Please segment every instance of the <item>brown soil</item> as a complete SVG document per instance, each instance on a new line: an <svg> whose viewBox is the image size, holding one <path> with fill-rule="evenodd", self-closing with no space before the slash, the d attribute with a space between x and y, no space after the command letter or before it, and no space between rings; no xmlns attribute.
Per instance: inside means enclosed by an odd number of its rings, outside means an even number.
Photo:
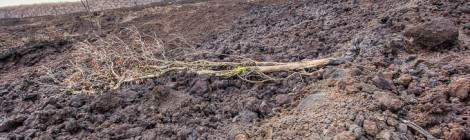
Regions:
<svg viewBox="0 0 470 140"><path fill-rule="evenodd" d="M138 7L97 12L92 14L81 13L59 16L50 16L20 19L6 19L0 21L0 139L244 139L426 139L424 134L405 122L410 120L435 138L450 139L470 139L470 54L469 3L464 0L437 1L431 0L416 1L398 0L374 1L304 1L258 0L248 1L230 0L202 1L182 1L174 4L164 3ZM260 83L251 83L235 78L208 77L189 72L175 72L137 84L124 85L122 89L94 95L76 94L62 90L61 81L68 76L63 72L69 69L70 54L76 50L75 44L114 34L125 38L124 28L135 28L144 33L157 35L169 48L192 47L198 50L213 52L220 55L182 55L178 52L169 55L179 60L237 61L239 57L262 61L294 62L303 60L336 57L347 63L341 65L309 70L313 75L293 76L285 80ZM434 41L438 47L431 49L415 44L409 40L428 41ZM436 19L445 19L446 26L432 26L436 30L425 28ZM288 77L289 71L270 74L279 77ZM412 35L426 34L424 38L406 36L405 32ZM432 32L438 30L444 33L437 35ZM454 32L444 32L458 30L458 38Z"/></svg>

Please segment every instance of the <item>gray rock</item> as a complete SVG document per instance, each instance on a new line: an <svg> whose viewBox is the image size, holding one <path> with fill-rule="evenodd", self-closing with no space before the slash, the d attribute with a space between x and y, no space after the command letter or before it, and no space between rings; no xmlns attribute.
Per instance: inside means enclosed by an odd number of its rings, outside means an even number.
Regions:
<svg viewBox="0 0 470 140"><path fill-rule="evenodd" d="M344 77L346 75L346 71L344 69L332 68L327 68L323 74L323 79L330 79L330 78L334 79L338 79Z"/></svg>
<svg viewBox="0 0 470 140"><path fill-rule="evenodd" d="M441 128L439 127L433 127L429 129L430 134L433 136L438 137L442 137L442 133L443 133Z"/></svg>
<svg viewBox="0 0 470 140"><path fill-rule="evenodd" d="M464 29L470 30L470 23L468 23L464 25Z"/></svg>
<svg viewBox="0 0 470 140"><path fill-rule="evenodd" d="M142 140L153 140L157 139L157 133L155 131L151 130L148 130L142 133Z"/></svg>
<svg viewBox="0 0 470 140"><path fill-rule="evenodd" d="M392 132L389 130L383 130L378 134L377 134L376 138L379 140L391 140L392 136Z"/></svg>
<svg viewBox="0 0 470 140"><path fill-rule="evenodd" d="M68 121L64 123L65 125L65 130L71 133L75 133L77 130L78 132L79 126L78 122L74 119L69 119Z"/></svg>
<svg viewBox="0 0 470 140"><path fill-rule="evenodd" d="M25 101L33 101L37 100L39 96L38 93L29 93L22 95L22 100Z"/></svg>
<svg viewBox="0 0 470 140"><path fill-rule="evenodd" d="M379 88L382 89L386 90L390 90L394 89L394 87L393 83L383 78L384 77L375 76L372 80L373 84Z"/></svg>
<svg viewBox="0 0 470 140"><path fill-rule="evenodd" d="M470 76L466 77L460 77L455 80L454 79L450 85L449 84L449 89L448 91L451 97L456 97L462 100L467 99L465 98L469 97L470 87Z"/></svg>
<svg viewBox="0 0 470 140"><path fill-rule="evenodd" d="M197 80L194 84L190 89L189 92L193 94L203 94L207 92L209 87L208 88L209 83L206 80L202 79L201 80Z"/></svg>
<svg viewBox="0 0 470 140"><path fill-rule="evenodd" d="M392 111L396 111L400 109L403 105L403 103L394 93L386 92L377 92L376 94L378 103L385 109L388 109Z"/></svg>
<svg viewBox="0 0 470 140"><path fill-rule="evenodd" d="M362 86L361 91L371 94L375 92L380 90L380 89L373 85L364 83L360 85Z"/></svg>
<svg viewBox="0 0 470 140"><path fill-rule="evenodd" d="M392 117L388 117L387 120L387 124L391 126L397 126L399 122L398 121L398 120Z"/></svg>
<svg viewBox="0 0 470 140"><path fill-rule="evenodd" d="M246 135L244 134L237 134L234 138L234 140L247 140L248 139Z"/></svg>
<svg viewBox="0 0 470 140"><path fill-rule="evenodd" d="M354 122L356 122L354 123L360 126L362 126L365 119L364 115L357 115L355 118Z"/></svg>
<svg viewBox="0 0 470 140"><path fill-rule="evenodd" d="M405 134L407 133L408 129L407 125L403 123L399 123L397 128L398 132Z"/></svg>
<svg viewBox="0 0 470 140"><path fill-rule="evenodd" d="M91 105L91 109L98 112L102 113L107 112L111 110L120 106L122 102L122 99L117 97L113 94L103 94L105 95L100 95Z"/></svg>
<svg viewBox="0 0 470 140"><path fill-rule="evenodd" d="M333 140L355 140L356 138L352 132L348 131L344 131L340 133L339 133L334 136Z"/></svg>
<svg viewBox="0 0 470 140"><path fill-rule="evenodd" d="M26 116L20 115L21 116L16 116L5 121L0 124L0 132L8 132L13 130L23 125L23 123L27 118Z"/></svg>
<svg viewBox="0 0 470 140"><path fill-rule="evenodd" d="M462 4L457 10L466 14L470 14L470 3L467 2L466 4Z"/></svg>
<svg viewBox="0 0 470 140"><path fill-rule="evenodd" d="M376 135L379 131L379 129L376 122L369 120L364 120L363 127L366 133L370 135Z"/></svg>
<svg viewBox="0 0 470 140"><path fill-rule="evenodd" d="M333 59L328 62L328 65L337 65L344 64L347 60L347 58L336 58L338 59Z"/></svg>
<svg viewBox="0 0 470 140"><path fill-rule="evenodd" d="M6 89L0 89L0 97L1 97L7 94L8 93L10 92Z"/></svg>
<svg viewBox="0 0 470 140"><path fill-rule="evenodd" d="M24 132L25 134L26 139L33 139L35 137L36 133L40 131L39 129L29 129Z"/></svg>
<svg viewBox="0 0 470 140"><path fill-rule="evenodd" d="M136 127L134 128L128 129L126 133L127 133L128 136L133 137L141 135L141 134L145 129L141 127Z"/></svg>
<svg viewBox="0 0 470 140"><path fill-rule="evenodd" d="M318 103L316 102L321 102L321 100L328 94L325 92L314 92L316 93L311 94L306 97L299 103L298 108L300 111L304 111L304 110L308 109L314 105L312 104Z"/></svg>
<svg viewBox="0 0 470 140"><path fill-rule="evenodd" d="M452 127L448 133L444 134L444 139L449 140L464 140L465 138L465 131L463 127L459 125L452 125L449 127Z"/></svg>
<svg viewBox="0 0 470 140"><path fill-rule="evenodd" d="M354 124L353 124L349 126L349 131L351 131L357 139L358 138L359 138L363 136L364 135L364 131L363 128L358 125Z"/></svg>
<svg viewBox="0 0 470 140"><path fill-rule="evenodd" d="M84 98L82 94L78 94L80 95L73 96L69 99L71 99L71 101L70 105L73 107L80 107L84 105L85 101L84 102L85 96Z"/></svg>
<svg viewBox="0 0 470 140"><path fill-rule="evenodd" d="M255 113L249 110L244 110L240 112L239 112L238 116L236 118L242 122L248 123L251 122L256 121L258 119L258 115Z"/></svg>
<svg viewBox="0 0 470 140"><path fill-rule="evenodd" d="M280 95L276 95L275 100L276 100L276 104L281 105L283 105L288 104L292 102L292 97L286 94L278 94Z"/></svg>

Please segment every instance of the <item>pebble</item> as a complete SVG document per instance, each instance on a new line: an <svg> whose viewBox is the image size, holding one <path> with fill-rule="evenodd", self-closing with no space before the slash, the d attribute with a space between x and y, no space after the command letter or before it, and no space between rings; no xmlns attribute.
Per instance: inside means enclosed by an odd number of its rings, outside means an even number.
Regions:
<svg viewBox="0 0 470 140"><path fill-rule="evenodd" d="M365 119L364 115L357 115L355 118L354 122L356 122L354 123L360 126L364 124L363 123Z"/></svg>
<svg viewBox="0 0 470 140"><path fill-rule="evenodd" d="M361 91L360 86L362 85L357 84L353 84L351 85L347 85L345 88L346 93L349 94L353 94L357 93Z"/></svg>
<svg viewBox="0 0 470 140"><path fill-rule="evenodd" d="M423 92L424 91L421 87L417 86L410 86L407 91L408 94L419 95L421 95Z"/></svg>
<svg viewBox="0 0 470 140"><path fill-rule="evenodd" d="M8 132L13 130L23 125L23 123L27 118L26 116L20 115L21 116L17 116L7 120L0 124L0 132Z"/></svg>
<svg viewBox="0 0 470 140"><path fill-rule="evenodd" d="M379 130L378 131L377 123L373 121L369 120L364 120L363 125L363 127L366 133L370 135L375 135L377 134Z"/></svg>
<svg viewBox="0 0 470 140"><path fill-rule="evenodd" d="M434 127L429 130L430 134L436 137L441 137L442 135L442 129L439 127Z"/></svg>
<svg viewBox="0 0 470 140"><path fill-rule="evenodd" d="M258 119L258 115L255 113L249 110L245 110L241 112L240 112L238 116L238 117L240 120L240 121L248 123L254 121L256 121Z"/></svg>
<svg viewBox="0 0 470 140"><path fill-rule="evenodd" d="M383 75L386 80L393 80L393 78L394 72L384 72Z"/></svg>
<svg viewBox="0 0 470 140"><path fill-rule="evenodd" d="M388 117L387 122L388 125L393 126L397 126L399 122L398 121L397 119L390 117Z"/></svg>
<svg viewBox="0 0 470 140"><path fill-rule="evenodd" d="M451 83L449 86L449 93L451 97L456 97L462 100L466 99L469 95L470 89L470 77L461 77L456 80L451 82Z"/></svg>
<svg viewBox="0 0 470 140"><path fill-rule="evenodd" d="M322 102L322 99L326 97L327 93L325 92L316 92L314 93L309 95L302 100L299 104L297 108L301 111L307 110L307 109L311 108L314 104L318 102Z"/></svg>
<svg viewBox="0 0 470 140"><path fill-rule="evenodd" d="M347 73L344 69L334 68L327 68L325 72L323 74L323 79L338 79L344 77Z"/></svg>
<svg viewBox="0 0 470 140"><path fill-rule="evenodd" d="M288 104L292 102L292 97L286 94L280 94L275 97L276 103L277 104L282 106L283 105Z"/></svg>
<svg viewBox="0 0 470 140"><path fill-rule="evenodd" d="M354 135L356 138L362 137L364 135L364 131L363 128L358 125L354 124L353 124L349 126L349 131L351 131Z"/></svg>
<svg viewBox="0 0 470 140"><path fill-rule="evenodd" d="M6 89L1 89L0 87L0 97L1 97L7 94L8 93L10 92L5 88Z"/></svg>
<svg viewBox="0 0 470 140"><path fill-rule="evenodd" d="M81 95L75 95L77 96L73 96L69 99L71 99L71 103L69 104L73 107L77 107L76 108L83 106L85 103L85 97Z"/></svg>
<svg viewBox="0 0 470 140"><path fill-rule="evenodd" d="M247 136L243 134L237 134L234 139L237 140L247 140Z"/></svg>
<svg viewBox="0 0 470 140"><path fill-rule="evenodd" d="M402 140L403 139L401 135L396 132L392 132L391 135L392 133L391 140Z"/></svg>
<svg viewBox="0 0 470 140"><path fill-rule="evenodd" d="M307 139L310 140L323 140L324 139L320 134L313 132L310 134L310 137L309 135Z"/></svg>
<svg viewBox="0 0 470 140"><path fill-rule="evenodd" d="M334 136L333 140L355 140L356 138L352 132L348 131L344 131L340 133L339 133Z"/></svg>
<svg viewBox="0 0 470 140"><path fill-rule="evenodd" d="M470 23L468 23L464 25L464 29L470 30Z"/></svg>
<svg viewBox="0 0 470 140"><path fill-rule="evenodd" d="M375 91L379 91L380 89L379 90L376 86L369 84L362 83L361 85L360 83L361 89L361 91L371 94L375 92Z"/></svg>
<svg viewBox="0 0 470 140"><path fill-rule="evenodd" d="M388 92L379 92L375 95L378 96L377 100L380 105L384 108L392 111L396 111L400 109L403 105L403 103L397 96L392 93Z"/></svg>
<svg viewBox="0 0 470 140"><path fill-rule="evenodd" d="M392 132L389 130L382 130L378 135L377 133L376 138L379 140L391 140L392 136Z"/></svg>
<svg viewBox="0 0 470 140"><path fill-rule="evenodd" d="M412 79L411 75L409 74L405 74L401 75L398 79L398 83L404 86L407 86L411 83Z"/></svg>
<svg viewBox="0 0 470 140"><path fill-rule="evenodd" d="M200 79L199 81L198 79L190 89L189 92L193 94L203 94L207 92L208 91L208 87L209 83L205 80Z"/></svg>
<svg viewBox="0 0 470 140"><path fill-rule="evenodd" d="M97 97L97 98L91 105L91 109L100 113L104 113L109 111L121 105L122 103L122 98L116 97L115 94L109 94L109 93L107 94L101 95Z"/></svg>
<svg viewBox="0 0 470 140"><path fill-rule="evenodd" d="M23 101L34 101L38 99L39 95L36 93L29 93L22 96Z"/></svg>
<svg viewBox="0 0 470 140"><path fill-rule="evenodd" d="M443 139L450 140L463 140L465 138L465 134L463 129L461 128L453 128L450 130L451 131L445 134L445 138Z"/></svg>
<svg viewBox="0 0 470 140"><path fill-rule="evenodd" d="M470 4L466 3L468 4L462 4L458 9L457 7L457 11L467 14L470 14ZM469 23L465 24L468 25L468 24Z"/></svg>
<svg viewBox="0 0 470 140"><path fill-rule="evenodd" d="M403 133L403 134L407 133L408 129L408 126L407 125L403 123L399 123L397 128L398 132Z"/></svg>
<svg viewBox="0 0 470 140"><path fill-rule="evenodd" d="M79 129L79 125L77 121L74 119L69 119L68 121L64 123L65 125L64 130L68 131L69 132L74 133Z"/></svg>
<svg viewBox="0 0 470 140"><path fill-rule="evenodd" d="M386 90L390 90L395 89L392 87L394 87L391 82L381 77L377 76L375 76L372 80L373 84L379 88L382 89Z"/></svg>

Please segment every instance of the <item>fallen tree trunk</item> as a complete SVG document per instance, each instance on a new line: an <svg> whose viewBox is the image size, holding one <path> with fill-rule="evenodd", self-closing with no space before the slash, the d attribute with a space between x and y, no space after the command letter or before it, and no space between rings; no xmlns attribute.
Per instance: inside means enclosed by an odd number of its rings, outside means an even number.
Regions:
<svg viewBox="0 0 470 140"><path fill-rule="evenodd" d="M242 74L244 70L245 71L256 71L264 73L278 72L285 71L289 71L303 69L309 68L322 67L328 65L333 60L331 59L321 59L317 60L312 60L299 62L285 63L277 63L277 65L267 66L256 66L240 67L236 68L233 70L215 71L211 70L204 70L195 72L201 75L218 76L227 76L225 75L231 73L238 74ZM274 63L269 63L272 64Z"/></svg>
<svg viewBox="0 0 470 140"><path fill-rule="evenodd" d="M147 75L139 77L125 79L118 82L114 89L118 88L124 83L160 77L166 73L172 71L183 70L188 71L192 71L200 75L214 76L219 77L230 77L243 74L248 72L252 72L254 71L262 73L268 73L286 71L291 71L304 69L311 68L317 68L324 67L328 65L336 65L344 63L344 62L338 59L330 58L325 58L327 59L312 60L297 62L286 63L268 62L255 62L255 66L246 66L245 67L246 63L222 62L213 62L203 61L203 63L210 65L226 65L235 66L235 68L231 70L207 70L201 69L203 70L194 69L191 67L195 66L195 63L182 62L176 62L174 66L161 71L162 72ZM200 64L201 62L195 62Z"/></svg>

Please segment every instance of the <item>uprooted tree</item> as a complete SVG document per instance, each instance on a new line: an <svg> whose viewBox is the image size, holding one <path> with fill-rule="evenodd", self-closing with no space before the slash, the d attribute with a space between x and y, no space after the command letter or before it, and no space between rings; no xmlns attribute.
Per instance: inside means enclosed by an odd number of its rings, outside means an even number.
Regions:
<svg viewBox="0 0 470 140"><path fill-rule="evenodd" d="M278 62L259 62L246 58L241 57L237 62L218 62L202 60L188 61L178 60L171 54L178 52L184 55L199 55L203 54L216 55L221 55L192 48L187 46L179 48L168 48L164 47L162 41L157 39L156 35L147 35L139 33L136 29L127 29L130 37L125 39L115 36L111 36L104 38L99 38L94 43L84 42L76 46L78 48L73 55L72 63L73 70L66 82L69 88L75 91L95 93L104 90L113 90L118 89L124 84L135 83L146 79L157 78L171 72L190 72L202 75L229 78L236 77L245 81L259 83L276 80L281 80L288 77L277 78L267 75L271 73L285 71L293 73L289 76L296 75L310 75L305 69L320 68L330 65L336 65L343 62L333 58L284 63ZM179 57L187 57L185 56L179 55ZM254 74L257 78L252 78ZM184 43L179 46L185 46Z"/></svg>

